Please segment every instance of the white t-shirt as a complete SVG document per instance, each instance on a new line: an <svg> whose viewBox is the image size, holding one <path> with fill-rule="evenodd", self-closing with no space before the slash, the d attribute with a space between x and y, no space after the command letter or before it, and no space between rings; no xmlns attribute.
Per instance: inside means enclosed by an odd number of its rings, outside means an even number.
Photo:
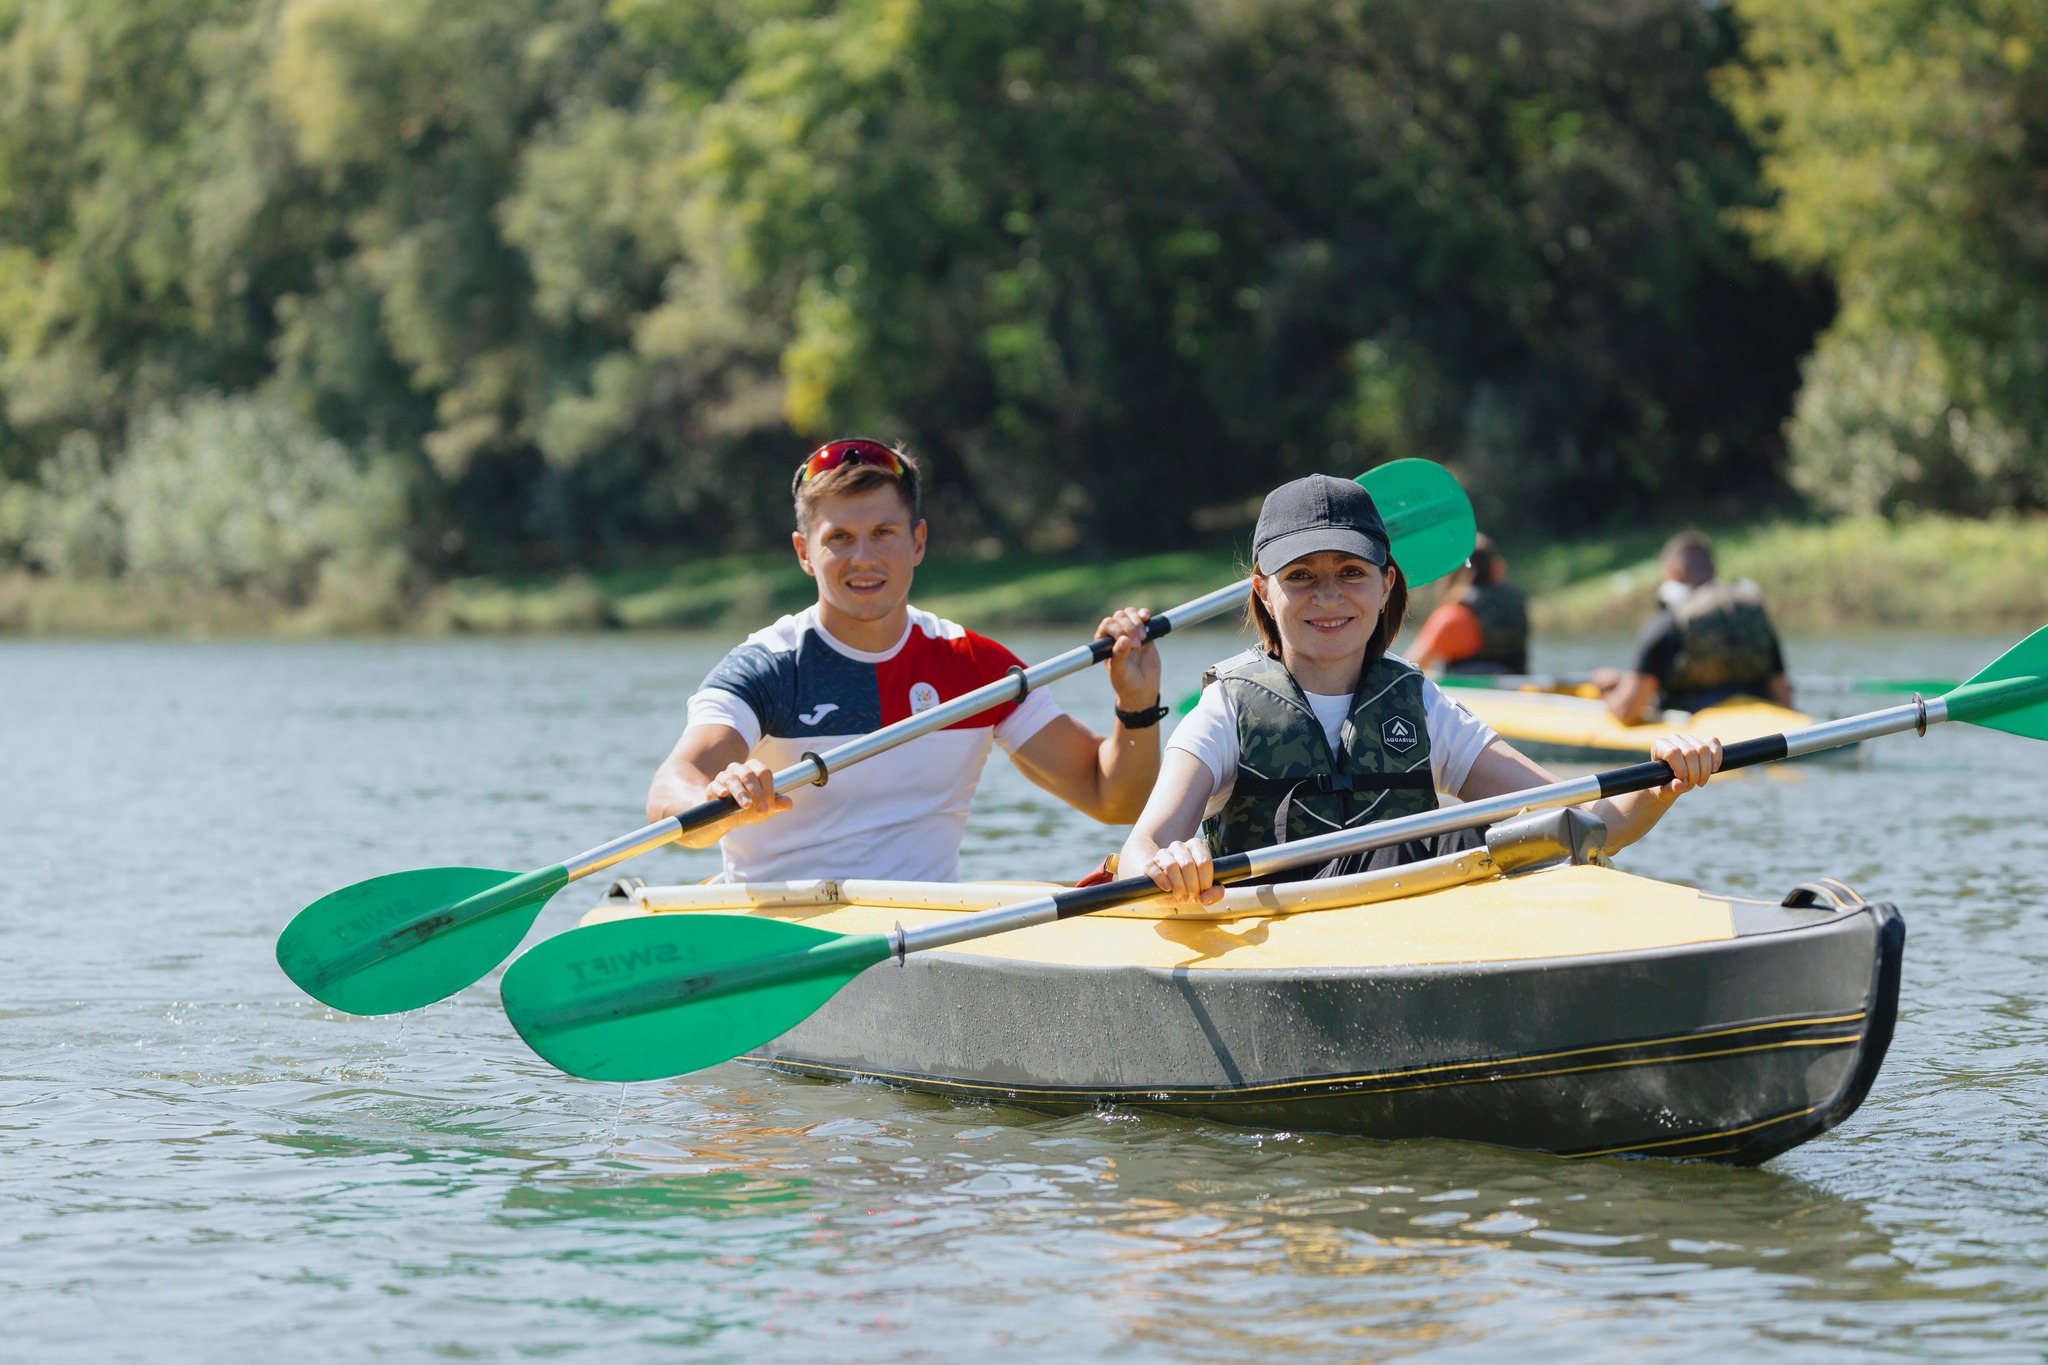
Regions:
<svg viewBox="0 0 2048 1365"><path fill-rule="evenodd" d="M1062 712L1046 691L1036 690L1019 703L1007 703L833 773L826 786L805 785L786 793L794 808L761 823L735 827L721 841L727 881L853 877L937 881L954 880L969 807L992 744L1012 753ZM803 759L1001 679L1018 658L1003 646L914 607L902 640L880 653L852 649L822 629L815 606L757 632L725 657L688 702L688 724L731 727L750 745L750 754L778 771Z"/></svg>
<svg viewBox="0 0 2048 1365"><path fill-rule="evenodd" d="M1205 819L1221 811L1232 793L1239 760L1238 726L1234 706L1224 688L1214 682L1204 689L1196 707L1183 719L1166 743L1166 748L1182 750L1201 760L1212 776L1214 787L1204 812ZM1435 683L1425 680L1422 688L1433 783L1437 791L1454 795L1462 788L1477 757L1498 736L1493 729L1450 698ZM1354 700L1352 696L1303 693L1336 752L1343 723Z"/></svg>

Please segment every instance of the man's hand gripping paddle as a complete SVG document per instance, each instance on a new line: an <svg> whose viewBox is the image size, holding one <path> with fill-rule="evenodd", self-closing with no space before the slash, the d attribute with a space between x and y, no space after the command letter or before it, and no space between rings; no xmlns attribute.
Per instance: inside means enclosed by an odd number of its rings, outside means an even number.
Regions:
<svg viewBox="0 0 2048 1365"><path fill-rule="evenodd" d="M506 1010L518 1031L542 1057L568 1073L595 1080L628 1081L678 1075L730 1059L797 1026L866 968L894 957L1140 901L1163 893L1146 877L1062 891L1017 905L887 934L841 935L785 921L711 914L658 915L577 929L536 946L508 969L501 986ZM1955 719L2035 739L2048 739L2048 627L2043 628L1947 695L1726 746L1723 770L1752 766ZM1216 882L1233 882L1507 818L1525 811L1575 804L1666 784L1675 775L1665 762L1651 762L1214 860Z"/></svg>
<svg viewBox="0 0 2048 1365"><path fill-rule="evenodd" d="M400 1012L431 1003L480 980L518 945L547 901L566 884L658 847L731 814L739 807L729 797L710 800L556 865L524 873L465 867L443 867L387 874L336 891L301 910L278 939L277 960L287 975L308 994L335 1008L366 1015ZM1377 467L1358 480L1371 492L1390 533L1393 555L1415 584L1453 572L1469 556L1474 540L1473 515L1464 491L1441 465L1407 458ZM1007 702L1109 657L1114 642L1100 639L822 754L811 754L773 776L776 793L826 780L833 772ZM1249 586L1242 581L1150 618L1148 640L1242 606Z"/></svg>

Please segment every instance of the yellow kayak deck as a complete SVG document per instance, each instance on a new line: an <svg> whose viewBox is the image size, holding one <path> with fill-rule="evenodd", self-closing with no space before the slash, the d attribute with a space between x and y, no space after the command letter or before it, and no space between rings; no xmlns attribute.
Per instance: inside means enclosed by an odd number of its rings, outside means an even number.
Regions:
<svg viewBox="0 0 2048 1365"><path fill-rule="evenodd" d="M944 951L965 956L1068 967L1137 967L1170 970L1280 970L1492 962L1633 952L1733 938L1739 901L1589 863L1502 878L1483 865L1470 870L1482 879L1403 897L1383 873L1380 894L1356 904L1278 913L1255 898L1288 888L1261 888L1238 894L1243 905L1228 917L1095 914L958 944ZM885 933L898 924L907 929L1057 890L1051 883L973 884L948 888L957 898L950 908L908 905L900 891L864 895L864 888L914 883L783 884L798 891L779 894L766 887L647 888L636 902L600 904L583 923L663 913L747 913L791 920L839 933ZM824 901L824 886L842 887L855 901ZM926 887L919 899L939 899L940 887Z"/></svg>

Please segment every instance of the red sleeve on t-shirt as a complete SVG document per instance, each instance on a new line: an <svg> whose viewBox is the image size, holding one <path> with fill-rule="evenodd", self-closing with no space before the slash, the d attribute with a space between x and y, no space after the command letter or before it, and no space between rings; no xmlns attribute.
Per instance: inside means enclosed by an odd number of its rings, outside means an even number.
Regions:
<svg viewBox="0 0 2048 1365"><path fill-rule="evenodd" d="M1453 602L1439 606L1426 621L1410 649L1410 654L1417 658L1433 656L1452 663L1477 654L1482 644L1481 630L1475 614L1465 604Z"/></svg>
<svg viewBox="0 0 2048 1365"><path fill-rule="evenodd" d="M931 698L933 704L951 700L1004 677L1011 666L1021 666L1021 660L1001 644L968 631L951 639L928 636L920 629L913 629L909 640L894 657L876 666L882 724L892 724L929 707L912 703L914 694ZM955 723L949 729L991 728L1004 721L1017 709L1012 700Z"/></svg>

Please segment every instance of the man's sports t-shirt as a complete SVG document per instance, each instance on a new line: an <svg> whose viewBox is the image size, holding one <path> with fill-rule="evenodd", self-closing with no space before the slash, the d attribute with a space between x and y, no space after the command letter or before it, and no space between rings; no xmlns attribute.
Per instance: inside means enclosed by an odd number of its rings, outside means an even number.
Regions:
<svg viewBox="0 0 2048 1365"><path fill-rule="evenodd" d="M954 880L969 806L993 742L1012 753L1062 712L1048 694L1035 690L1020 703L1006 703L833 773L825 786L805 785L788 792L794 808L760 823L733 828L721 840L728 881L853 877L939 881ZM778 770L799 762L806 751L819 753L1002 678L1020 660L1000 644L913 607L903 639L881 654L852 649L822 629L814 606L752 635L715 667L689 701L688 724L728 726L749 743L751 756Z"/></svg>

